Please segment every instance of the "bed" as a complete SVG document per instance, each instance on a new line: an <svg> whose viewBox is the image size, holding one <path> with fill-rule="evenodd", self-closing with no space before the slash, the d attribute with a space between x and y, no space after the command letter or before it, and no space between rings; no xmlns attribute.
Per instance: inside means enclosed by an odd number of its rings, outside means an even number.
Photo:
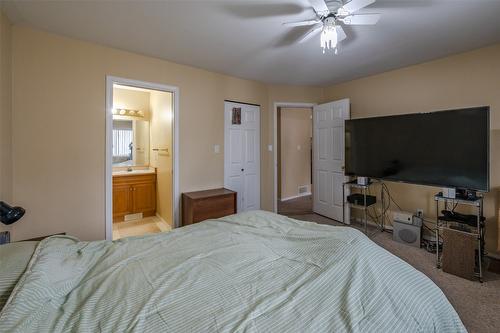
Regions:
<svg viewBox="0 0 500 333"><path fill-rule="evenodd" d="M377 245L360 232L350 227L336 227L301 221L262 211L234 215L177 229L171 232L114 241L82 242L68 236L53 236L35 244L28 244L27 259L15 260L26 265L11 284L11 290L0 314L0 332L308 332L466 332L462 322L440 289L424 275ZM5 261L12 256L6 248L0 247L0 258Z"/></svg>

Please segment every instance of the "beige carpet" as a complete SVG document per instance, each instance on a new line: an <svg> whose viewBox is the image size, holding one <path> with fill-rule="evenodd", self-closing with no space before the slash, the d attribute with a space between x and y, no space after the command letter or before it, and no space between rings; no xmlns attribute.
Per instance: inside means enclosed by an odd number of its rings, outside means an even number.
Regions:
<svg viewBox="0 0 500 333"><path fill-rule="evenodd" d="M378 244L425 274L439 286L456 310L469 332L500 332L500 275L489 272L485 273L483 284L475 281L470 281L438 270L435 265L435 256L422 249L412 247L392 241L392 233L384 232L384 233L371 230L371 239ZM300 215L287 215L293 218L325 224L338 225L343 225L343 224L316 214Z"/></svg>

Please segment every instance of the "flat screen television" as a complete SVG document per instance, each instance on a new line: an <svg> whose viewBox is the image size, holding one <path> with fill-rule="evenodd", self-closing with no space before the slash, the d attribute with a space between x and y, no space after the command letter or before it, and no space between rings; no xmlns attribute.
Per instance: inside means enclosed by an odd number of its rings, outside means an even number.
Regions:
<svg viewBox="0 0 500 333"><path fill-rule="evenodd" d="M485 192L489 191L489 107L477 107L464 109L357 119L347 120L345 124L345 175L367 177L392 181L481 191Z"/></svg>

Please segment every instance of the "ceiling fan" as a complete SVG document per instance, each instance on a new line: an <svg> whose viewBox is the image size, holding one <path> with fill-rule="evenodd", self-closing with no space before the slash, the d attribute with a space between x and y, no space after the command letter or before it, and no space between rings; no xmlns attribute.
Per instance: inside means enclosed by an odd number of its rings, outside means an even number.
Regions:
<svg viewBox="0 0 500 333"><path fill-rule="evenodd" d="M352 0L344 4L343 0L309 0L316 14L316 18L312 19L295 22L289 22L283 23L283 25L295 27L298 26L313 26L299 41L299 43L305 42L321 31L320 42L324 53L328 50L333 50L337 55L337 44L347 37L344 30L340 24L349 25L373 25L377 23L380 18L380 14L353 14L357 11L375 2L377 0Z"/></svg>

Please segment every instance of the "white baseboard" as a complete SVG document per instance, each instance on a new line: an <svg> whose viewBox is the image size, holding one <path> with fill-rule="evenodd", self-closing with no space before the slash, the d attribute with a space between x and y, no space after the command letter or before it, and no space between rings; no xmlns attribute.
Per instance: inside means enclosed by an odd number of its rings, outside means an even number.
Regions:
<svg viewBox="0 0 500 333"><path fill-rule="evenodd" d="M157 213L154 215L163 222L169 225L171 225L166 221Z"/></svg>
<svg viewBox="0 0 500 333"><path fill-rule="evenodd" d="M367 224L371 226L375 226L375 227L379 226L376 222L370 219L367 219ZM389 224L386 222L384 226L384 229L389 230L393 230L393 226ZM358 223L364 223L362 218L357 217L353 219Z"/></svg>
<svg viewBox="0 0 500 333"><path fill-rule="evenodd" d="M311 192L307 192L305 193L304 193L294 196L283 198L279 200L282 201L288 201L294 199L300 198L300 197L312 195L312 193Z"/></svg>

